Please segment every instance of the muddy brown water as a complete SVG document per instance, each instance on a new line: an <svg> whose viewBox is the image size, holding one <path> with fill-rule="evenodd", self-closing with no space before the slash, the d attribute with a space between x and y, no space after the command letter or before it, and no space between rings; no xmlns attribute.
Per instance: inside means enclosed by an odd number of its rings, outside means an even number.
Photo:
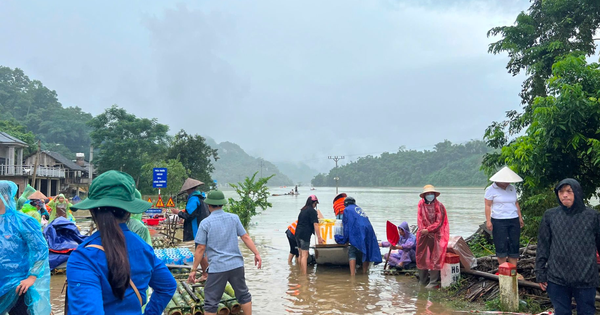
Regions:
<svg viewBox="0 0 600 315"><path fill-rule="evenodd" d="M383 263L372 267L368 275L362 275L359 270L356 277L350 277L348 267L320 266L309 266L308 276L302 276L296 264L287 265L289 246L284 233L288 225L297 219L298 212L310 194L316 194L320 201L319 208L326 218L333 218L332 202L336 188L319 188L311 192L308 187L299 187L300 196L279 196L268 199L274 205L254 218L248 231L257 246L263 260L262 270L253 265L252 254L240 241L240 247L245 258L246 279L253 301L254 314L452 314L457 313L429 292L420 288L414 278L405 276L385 276L381 274ZM416 208L421 188L351 188L342 190L357 199L357 204L365 210L380 240L385 239L385 224L388 219L397 225L406 220L410 225L416 224ZM439 200L447 207L451 234L466 237L472 234L484 220L483 200L484 188L437 188L441 193ZM61 314L64 306L64 296L61 291L65 279L64 275L54 275L51 282L51 298L56 315ZM287 193L289 188L276 187L271 189L271 193ZM300 285L296 292L288 290L291 285ZM235 192L226 191L227 197Z"/></svg>

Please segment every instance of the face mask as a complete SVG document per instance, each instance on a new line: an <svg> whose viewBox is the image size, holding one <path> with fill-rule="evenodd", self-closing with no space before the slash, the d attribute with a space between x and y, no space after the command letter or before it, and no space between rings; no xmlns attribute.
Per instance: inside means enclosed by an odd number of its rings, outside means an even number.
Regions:
<svg viewBox="0 0 600 315"><path fill-rule="evenodd" d="M425 197L426 201L428 202L432 202L434 200L435 196L434 194L427 194Z"/></svg>

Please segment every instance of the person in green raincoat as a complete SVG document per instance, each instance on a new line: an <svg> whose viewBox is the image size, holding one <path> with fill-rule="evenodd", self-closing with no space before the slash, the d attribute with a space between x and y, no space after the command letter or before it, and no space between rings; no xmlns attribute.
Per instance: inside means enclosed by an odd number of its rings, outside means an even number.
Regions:
<svg viewBox="0 0 600 315"><path fill-rule="evenodd" d="M66 218L72 222L75 222L75 219L70 209L72 205L65 197L63 194L59 194L56 198L49 202L48 205L52 210L49 219L48 223L52 222L57 216L62 216Z"/></svg>
<svg viewBox="0 0 600 315"><path fill-rule="evenodd" d="M130 218L126 223L130 231L134 232L136 234L142 238L145 242L151 246L153 246L151 237L148 229L145 224L141 221L142 217L141 213L137 214L131 214ZM141 194L136 188L135 195L136 198L141 200Z"/></svg>

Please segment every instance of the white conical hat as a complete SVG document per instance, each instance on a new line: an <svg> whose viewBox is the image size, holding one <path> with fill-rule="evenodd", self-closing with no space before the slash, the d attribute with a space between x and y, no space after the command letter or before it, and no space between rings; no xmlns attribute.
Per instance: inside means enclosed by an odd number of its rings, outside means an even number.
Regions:
<svg viewBox="0 0 600 315"><path fill-rule="evenodd" d="M522 182L523 180L520 176L513 171L507 166L505 166L491 177L489 180L495 182L513 183L518 182Z"/></svg>

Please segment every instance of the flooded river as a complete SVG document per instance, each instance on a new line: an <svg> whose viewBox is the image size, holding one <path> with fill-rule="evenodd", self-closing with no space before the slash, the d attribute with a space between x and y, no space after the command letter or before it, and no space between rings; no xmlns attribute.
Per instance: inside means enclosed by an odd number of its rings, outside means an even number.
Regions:
<svg viewBox="0 0 600 315"><path fill-rule="evenodd" d="M403 276L385 276L381 274L383 264L372 267L368 275L362 275L359 270L356 277L350 278L348 267L309 266L308 276L302 276L296 264L288 265L289 244L284 233L290 223L296 220L300 209L310 194L316 194L320 201L319 208L326 218L333 218L332 200L335 195L335 188L319 188L311 192L308 187L299 187L300 196L279 196L268 199L274 205L254 218L248 231L259 249L264 264L260 271L253 266L252 253L240 242L241 249L246 258L246 278L253 300L254 314L453 314L452 310L436 301L428 291L420 289L414 278ZM388 219L397 225L406 220L411 226L416 224L416 208L421 188L345 188L340 190L355 198L357 202L366 212L380 240L385 240L385 224ZM485 219L483 208L484 188L437 188L441 193L439 200L447 207L451 234L466 237L472 234ZM60 293L65 276L52 276L52 298L57 314L62 314L64 296ZM290 284L300 284L297 295L286 294ZM286 193L290 188L272 188L270 193ZM227 196L235 193L226 191Z"/></svg>

